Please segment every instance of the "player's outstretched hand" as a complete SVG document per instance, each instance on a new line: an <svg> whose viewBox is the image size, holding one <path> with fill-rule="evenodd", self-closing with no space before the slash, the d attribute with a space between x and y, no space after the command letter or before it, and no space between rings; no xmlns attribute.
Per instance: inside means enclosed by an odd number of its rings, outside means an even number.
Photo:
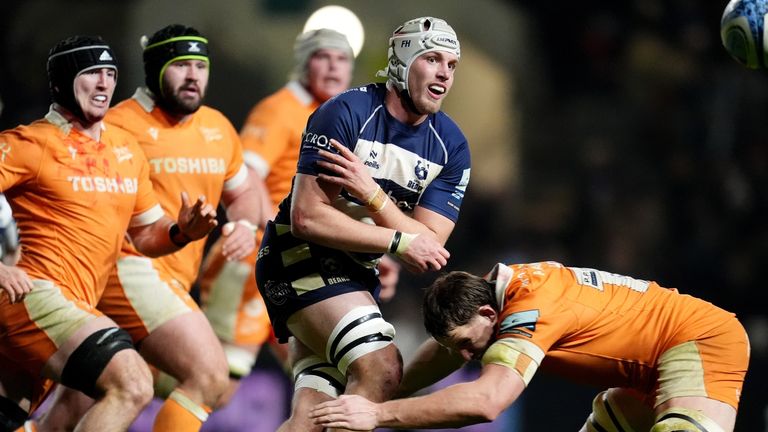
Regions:
<svg viewBox="0 0 768 432"><path fill-rule="evenodd" d="M407 269L415 273L422 273L428 271L437 271L443 268L447 263L450 253L435 239L429 236L421 234L409 239L405 247L401 247L407 234L403 234L403 240L401 240L401 245L398 249L396 255L400 257Z"/></svg>
<svg viewBox="0 0 768 432"><path fill-rule="evenodd" d="M319 404L312 409L309 414L310 418L314 419L315 424L328 428L338 428L357 431L372 431L377 425L377 421L378 405L358 395L342 395L337 399Z"/></svg>
<svg viewBox="0 0 768 432"><path fill-rule="evenodd" d="M216 210L211 204L206 202L205 196L201 195L192 206L187 192L181 192L182 205L179 211L177 222L181 233L188 237L191 240L197 240L206 236L218 223L216 219Z"/></svg>
<svg viewBox="0 0 768 432"><path fill-rule="evenodd" d="M0 264L0 293L5 292L8 296L10 303L15 303L23 300L24 296L34 288L31 280L27 274L21 269L17 267Z"/></svg>
<svg viewBox="0 0 768 432"><path fill-rule="evenodd" d="M223 225L221 231L224 242L222 246L222 253L229 261L240 260L251 254L256 247L256 242L255 238L257 226L246 220L241 220L237 221L231 221Z"/></svg>
<svg viewBox="0 0 768 432"><path fill-rule="evenodd" d="M338 154L320 149L320 154L325 160L317 161L317 165L332 172L336 175L321 173L317 176L320 180L343 187L349 193L359 200L365 202L377 192L378 185L371 176L367 168L355 154L335 139L331 139L330 142L334 149L338 150Z"/></svg>

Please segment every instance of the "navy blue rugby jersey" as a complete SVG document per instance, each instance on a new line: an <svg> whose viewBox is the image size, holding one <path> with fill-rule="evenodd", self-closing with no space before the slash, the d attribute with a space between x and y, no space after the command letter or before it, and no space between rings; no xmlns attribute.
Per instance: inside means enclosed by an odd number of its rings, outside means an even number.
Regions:
<svg viewBox="0 0 768 432"><path fill-rule="evenodd" d="M387 87L382 83L351 89L327 101L310 116L302 140L297 172L316 176L322 169L315 164L322 159L317 149L335 151L330 144L330 138L335 139L353 151L364 163L375 180L403 212L410 213L417 205L438 213L456 222L470 176L470 153L467 140L455 122L442 112L429 115L425 121L416 126L407 125L394 118L383 106ZM347 203L334 203L335 207L358 219L360 202L343 190L340 197ZM290 195L281 202L276 223L290 224Z"/></svg>

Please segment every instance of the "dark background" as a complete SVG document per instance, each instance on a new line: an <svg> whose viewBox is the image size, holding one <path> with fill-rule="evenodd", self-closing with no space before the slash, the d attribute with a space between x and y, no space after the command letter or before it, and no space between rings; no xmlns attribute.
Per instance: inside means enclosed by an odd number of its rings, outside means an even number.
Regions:
<svg viewBox="0 0 768 432"><path fill-rule="evenodd" d="M448 269L484 273L496 262L555 260L574 266L591 267L653 280L706 299L737 313L750 334L753 350L736 431L767 431L768 402L767 382L768 320L763 282L759 275L768 257L768 230L765 221L768 189L768 138L764 126L768 117L768 76L762 71L748 71L729 58L719 42L719 19L726 2L698 0L635 0L620 2L460 1L336 1L357 13L366 28L366 40L355 70L354 84L368 83L385 63L388 34L404 20L421 15L443 16L457 31L463 50L454 88L444 108L464 129L473 151L473 176L459 222L447 248L453 254ZM172 22L193 25L209 37L213 59L208 103L226 113L238 129L253 104L282 85L291 67L293 40L310 12L330 2L302 0L159 1L119 0L5 0L0 3L0 97L3 103L0 130L43 117L49 104L45 68L46 51L60 39L75 34L101 34L115 49L121 64L115 101L128 97L143 80L138 38ZM522 430L577 430L588 413L595 391L537 375L522 401ZM404 275L397 298L383 307L398 328L398 341L407 359L423 336L419 314L420 289L432 278Z"/></svg>

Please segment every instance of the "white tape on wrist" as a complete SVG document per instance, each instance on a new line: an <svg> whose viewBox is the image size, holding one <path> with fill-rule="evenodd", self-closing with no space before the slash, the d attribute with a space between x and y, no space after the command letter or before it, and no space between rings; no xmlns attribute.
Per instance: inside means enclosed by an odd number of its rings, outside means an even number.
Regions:
<svg viewBox="0 0 768 432"><path fill-rule="evenodd" d="M258 226L249 221L245 219L241 219L237 221L237 223L246 227L247 228L255 235L258 229Z"/></svg>
<svg viewBox="0 0 768 432"><path fill-rule="evenodd" d="M419 234L404 233L399 231L396 231L391 240L388 250L388 252L394 254L398 256L405 252L410 244Z"/></svg>
<svg viewBox="0 0 768 432"><path fill-rule="evenodd" d="M249 229L255 237L258 227L256 225L245 219L241 219L237 221L231 221L225 224L222 228L222 232L226 235L231 234L234 230L236 224L241 225Z"/></svg>

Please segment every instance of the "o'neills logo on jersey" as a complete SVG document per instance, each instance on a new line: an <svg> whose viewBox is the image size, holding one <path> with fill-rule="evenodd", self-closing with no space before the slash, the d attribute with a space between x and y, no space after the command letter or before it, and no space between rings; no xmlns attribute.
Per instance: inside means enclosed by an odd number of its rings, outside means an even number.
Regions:
<svg viewBox="0 0 768 432"><path fill-rule="evenodd" d="M100 192L113 193L136 194L138 187L138 178L111 178L96 176L68 176L66 180L70 181L75 192Z"/></svg>
<svg viewBox="0 0 768 432"><path fill-rule="evenodd" d="M152 168L154 173L168 173L191 174L226 174L226 164L223 158L157 158L148 160Z"/></svg>
<svg viewBox="0 0 768 432"><path fill-rule="evenodd" d="M331 146L330 145L330 141L327 136L314 133L310 132L306 132L303 139L303 143L315 146L323 149L330 150Z"/></svg>

